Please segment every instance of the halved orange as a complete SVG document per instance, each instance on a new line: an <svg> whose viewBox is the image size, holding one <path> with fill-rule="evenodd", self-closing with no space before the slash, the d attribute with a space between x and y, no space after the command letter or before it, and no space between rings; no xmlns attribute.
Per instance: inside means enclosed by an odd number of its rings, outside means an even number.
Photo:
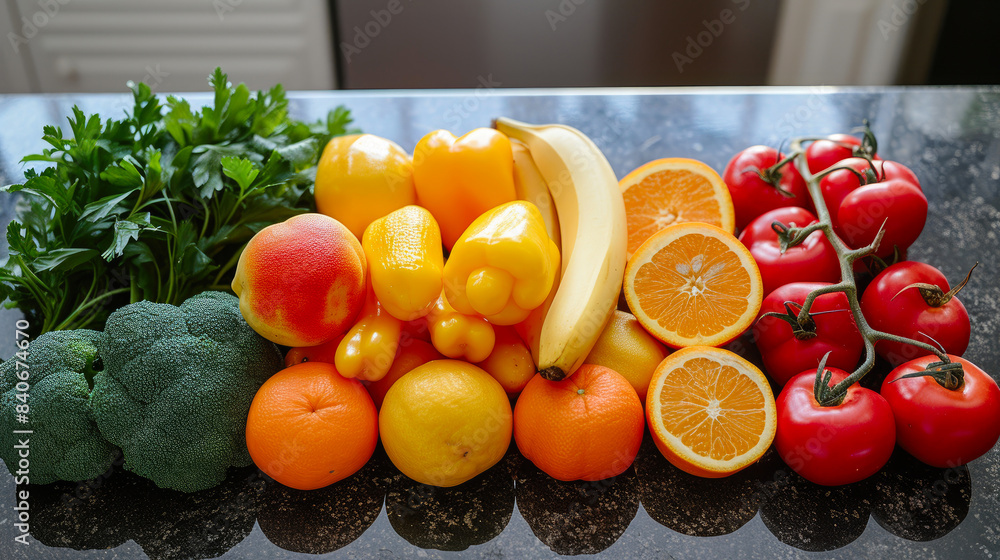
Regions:
<svg viewBox="0 0 1000 560"><path fill-rule="evenodd" d="M663 360L654 373L647 395L646 410L650 432L658 448L670 463L690 474L711 478L728 476L756 462L772 444L776 430L776 410L774 397L763 373L751 363L729 351L712 347L696 346L677 351Z"/></svg>
<svg viewBox="0 0 1000 560"><path fill-rule="evenodd" d="M759 311L763 297L761 276L752 255L733 235L715 226L699 223L686 223L669 226L653 235L630 258L625 270L624 291L630 309L646 330L666 344L676 348L699 345L720 346L737 337L749 327Z"/></svg>
<svg viewBox="0 0 1000 560"><path fill-rule="evenodd" d="M625 202L628 231L628 255L632 254L652 235L670 225L687 222L699 222L711 224L733 233L735 225L735 213L728 188L718 173L706 164L697 160L685 158L665 158L652 161L636 169L619 181Z"/></svg>

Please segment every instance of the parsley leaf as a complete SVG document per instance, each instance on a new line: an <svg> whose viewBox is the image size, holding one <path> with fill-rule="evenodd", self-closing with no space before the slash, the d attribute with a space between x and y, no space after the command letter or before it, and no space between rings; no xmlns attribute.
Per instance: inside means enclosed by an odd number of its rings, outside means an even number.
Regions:
<svg viewBox="0 0 1000 560"><path fill-rule="evenodd" d="M146 84L130 84L134 103L122 118L103 119L74 107L66 129L46 125L41 133L48 148L21 161L51 164L40 172L26 169L23 182L0 190L19 194L15 218L6 230L10 256L0 265L0 295L6 307L19 307L39 331L102 327L107 315L118 306L143 299L176 304L205 289L226 289L244 244L263 227L313 209L312 182L320 151L333 136L352 133L350 112L342 106L330 111L325 120L309 124L288 117L288 101L281 85L254 94L244 84L233 85L219 68L208 79L214 94L211 104L195 111L187 101L170 95L162 102Z"/></svg>

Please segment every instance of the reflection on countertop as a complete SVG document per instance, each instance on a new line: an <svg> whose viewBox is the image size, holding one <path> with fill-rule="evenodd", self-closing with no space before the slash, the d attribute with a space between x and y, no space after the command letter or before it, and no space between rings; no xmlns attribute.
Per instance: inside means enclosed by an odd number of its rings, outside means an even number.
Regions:
<svg viewBox="0 0 1000 560"><path fill-rule="evenodd" d="M540 471L511 447L501 463L469 482L448 489L419 484L396 470L380 447L370 461L354 476L318 491L299 491L282 486L254 468L232 469L225 481L213 489L189 494L163 489L123 469L119 460L108 473L92 481L16 487L29 492L31 503L31 536L43 546L83 551L113 549L132 539L149 558L174 560L212 558L228 552L252 533L255 522L268 541L278 548L297 553L324 554L343 549L363 536L384 510L393 530L415 548L460 552L489 542L504 533L516 510L539 542L561 555L595 554L609 549L621 538L642 508L655 522L684 535L707 538L735 532L759 515L775 539L803 551L831 551L852 543L864 532L870 516L893 535L912 541L930 541L942 537L959 525L969 512L972 483L968 468L940 469L925 466L900 451L876 477L850 486L828 488L809 483L787 468L772 451L750 468L720 480L692 476L667 463L647 435L634 468L613 479L590 482L558 482Z"/></svg>

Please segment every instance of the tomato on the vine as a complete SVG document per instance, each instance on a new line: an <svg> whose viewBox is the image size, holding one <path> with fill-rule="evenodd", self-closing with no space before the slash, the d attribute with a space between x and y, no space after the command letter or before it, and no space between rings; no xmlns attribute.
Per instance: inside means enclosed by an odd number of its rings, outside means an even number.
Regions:
<svg viewBox="0 0 1000 560"><path fill-rule="evenodd" d="M902 448L921 461L934 467L949 468L968 463L989 451L1000 438L1000 388L992 377L971 362L960 357L949 355L950 364L942 364L936 356L930 355L909 361L895 368L884 381L880 391L891 407L895 418L898 443ZM955 364L961 364L961 374L949 370ZM934 376L919 375L930 367Z"/></svg>
<svg viewBox="0 0 1000 560"><path fill-rule="evenodd" d="M817 484L831 486L853 483L864 479L878 472L890 458L896 441L896 429L890 404L881 395L856 383L849 387L841 403L829 406L820 405L814 391L816 368L799 374L790 379L776 399L777 429L774 444L779 455L786 464L806 479ZM849 376L846 371L833 367L824 369L832 374L827 385L831 387Z"/></svg>
<svg viewBox="0 0 1000 560"><path fill-rule="evenodd" d="M820 178L820 191L831 215L831 221L835 231L839 236L844 237L837 218L837 213L847 195L862 186L862 176L865 184L895 179L908 181L920 188L919 182L915 174L907 167L897 162L880 160L870 162L864 158L852 157L839 162L848 168L835 170Z"/></svg>
<svg viewBox="0 0 1000 560"><path fill-rule="evenodd" d="M812 142L806 149L805 154L809 171L814 174L848 158L862 155L865 148L861 139L847 134L832 134L825 139ZM878 159L877 154L871 154L872 159Z"/></svg>
<svg viewBox="0 0 1000 560"><path fill-rule="evenodd" d="M898 162L890 160L878 160L873 162L876 169L877 177L881 180L887 180L898 179L908 181L918 188L922 190L920 183L915 173L908 167Z"/></svg>
<svg viewBox="0 0 1000 560"><path fill-rule="evenodd" d="M916 176L907 166L893 161L869 161L863 158L848 158L840 163L847 167L831 172L820 179L819 188L830 214L830 221L836 234L853 247L861 247L874 240L882 221L888 218L892 224L886 223L886 234L878 253L880 257L891 255L895 244L900 251L905 251L909 244L899 245L908 238L900 232L908 228L916 230L916 235L920 235L927 213L926 207L921 214L919 207L921 198L925 207L927 203ZM917 194L908 189L901 189L903 201L910 200L918 206L916 215L908 222L909 226L897 224L898 219L906 210L892 210L893 200L878 200L878 193L884 194L889 182L902 181L915 186ZM850 204L844 204L854 192L868 185L874 186L857 198L852 198ZM850 232L846 232L839 213L845 207L845 219L849 220ZM896 182L887 187L891 190L900 187ZM860 243L864 239L868 239L868 243Z"/></svg>
<svg viewBox="0 0 1000 560"><path fill-rule="evenodd" d="M837 212L837 221L847 244L854 248L860 248L871 244L875 239L884 221L884 236L875 255L887 259L897 250L906 250L919 236L926 221L928 202L920 188L907 181L894 179L863 186L853 191L844 198Z"/></svg>
<svg viewBox="0 0 1000 560"><path fill-rule="evenodd" d="M964 305L954 295L965 283L965 281L952 291L945 276L933 266L921 262L905 261L890 266L876 276L866 289L860 300L861 309L870 325L877 330L942 347L946 353L961 356L968 347L971 331L970 318ZM877 352L891 363L897 365L927 353L924 349L894 341L880 340L875 346Z"/></svg>
<svg viewBox="0 0 1000 560"><path fill-rule="evenodd" d="M852 370L857 364L864 349L864 342L853 318L846 295L842 292L834 292L818 296L811 307L809 320L806 325L800 325L794 319L811 290L831 285L825 282L797 282L781 286L764 298L758 318L752 328L754 339L762 357L766 374L779 385L784 385L792 376L809 369L815 371L824 355L830 353L827 366Z"/></svg>
<svg viewBox="0 0 1000 560"><path fill-rule="evenodd" d="M785 156L773 148L761 145L746 148L735 155L729 162L724 171L723 178L730 192L735 212L735 227L741 229L758 216L772 209L788 206L795 206L812 209L812 204L805 182L791 161L776 169L770 169Z"/></svg>
<svg viewBox="0 0 1000 560"><path fill-rule="evenodd" d="M757 217L741 232L739 239L750 251L760 271L763 287L763 293L768 294L779 287L788 283L805 281L836 282L840 280L840 262L836 252L822 231L813 232L800 244L788 248L783 254L778 234L771 226L776 221L790 227L804 227L817 222L816 216L809 211L799 207L785 207L769 211Z"/></svg>

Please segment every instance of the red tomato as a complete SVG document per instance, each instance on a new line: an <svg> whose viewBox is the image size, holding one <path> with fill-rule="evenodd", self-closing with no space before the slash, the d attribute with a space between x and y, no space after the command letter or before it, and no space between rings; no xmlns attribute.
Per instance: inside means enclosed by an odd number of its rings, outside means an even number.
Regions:
<svg viewBox="0 0 1000 560"><path fill-rule="evenodd" d="M963 355L968 346L971 332L970 318L964 305L955 297L948 297L946 301L935 301L933 295L928 302L917 288L903 289L913 284L920 283L938 286L941 292L940 300L951 289L945 276L936 268L928 264L911 261L905 261L890 266L873 279L860 299L861 308L869 324L877 330L932 344L937 341L948 354ZM921 355L925 355L927 351L912 345L883 340L876 343L876 352L895 366Z"/></svg>
<svg viewBox="0 0 1000 560"><path fill-rule="evenodd" d="M842 161L843 165L848 165L851 169L839 169L822 177L820 181L820 190L831 216L831 221L838 236L843 237L837 218L837 212L845 197L853 191L861 186L860 178L852 169L857 173L865 173L872 168L866 159L860 158L849 158Z"/></svg>
<svg viewBox="0 0 1000 560"><path fill-rule="evenodd" d="M853 370L862 354L864 343L852 316L846 295L841 291L817 296L811 309L812 320L815 326L814 336L801 335L797 337L789 323L776 317L764 317L765 312L786 313L784 302L794 302L792 309L796 314L809 292L815 289L830 284L823 282L798 282L781 286L763 300L759 316L752 328L757 346L761 353L766 374L779 385L784 385L792 376L807 370L815 371L822 357L830 351L827 366ZM826 311L834 311L830 313L815 314Z"/></svg>
<svg viewBox="0 0 1000 560"><path fill-rule="evenodd" d="M881 395L856 383L849 388L843 402L836 406L820 406L814 395L815 368L795 376L784 387L776 400L777 416L777 428L774 444L779 455L786 464L807 480L824 486L836 486L860 481L878 472L892 456L896 438L896 429L890 404ZM848 377L848 372L835 368L826 368L832 373L830 386Z"/></svg>
<svg viewBox="0 0 1000 560"><path fill-rule="evenodd" d="M887 377L881 386L881 393L892 409L896 424L898 444L905 450L924 463L941 468L949 468L965 464L987 453L1000 438L1000 388L991 377L971 362L959 357L949 355L950 360L961 364L964 372L963 383L955 390L947 389L930 376L899 379L904 375L924 370L930 364L939 361L935 355L915 359L898 366Z"/></svg>
<svg viewBox="0 0 1000 560"><path fill-rule="evenodd" d="M925 224L928 208L927 200L920 188L910 182L899 179L892 179L859 187L845 196L837 212L837 221L845 242L853 248L865 247L874 240L881 225L885 221L885 233L876 255L883 258L891 257L896 249L905 250L918 238Z"/></svg>
<svg viewBox="0 0 1000 560"><path fill-rule="evenodd" d="M922 190L918 179L915 173L903 164L889 160L881 160L873 162L879 174L878 176L879 180L884 180L900 179L910 182Z"/></svg>
<svg viewBox="0 0 1000 560"><path fill-rule="evenodd" d="M812 209L812 204L805 182L794 166L794 162L790 162L781 167L777 173L780 177L778 183L781 188L792 196L788 196L779 191L776 187L762 179L759 173L764 172L785 156L776 150L766 146L759 145L747 148L736 154L728 163L723 174L723 178L729 189L735 210L735 224L737 229L741 229L758 216L772 209L788 206L795 206Z"/></svg>
<svg viewBox="0 0 1000 560"><path fill-rule="evenodd" d="M829 136L827 140L819 140L811 143L807 148L805 153L809 171L814 174L827 168L845 159L860 155L859 151L863 142L859 138L845 134L834 134ZM873 155L873 159L878 159L878 155Z"/></svg>
<svg viewBox="0 0 1000 560"><path fill-rule="evenodd" d="M820 181L820 189L825 202L831 214L831 221L838 236L844 237L837 218L837 213L845 197L853 191L862 186L857 173L865 174L871 172L873 182L897 179L909 181L919 188L919 182L915 174L907 167L894 161L884 161L880 160L871 162L863 158L851 157L840 162L857 172L856 174L849 169L838 170L825 175Z"/></svg>
<svg viewBox="0 0 1000 560"><path fill-rule="evenodd" d="M768 294L784 284L806 281L835 282L840 281L840 261L833 247L822 231L813 232L799 245L788 248L783 255L780 251L780 244L777 233L772 229L772 223L777 221L789 226L803 227L818 222L817 217L807 210L797 207L785 207L769 211L756 218L741 232L739 239L750 251L760 271L763 285L763 293Z"/></svg>

